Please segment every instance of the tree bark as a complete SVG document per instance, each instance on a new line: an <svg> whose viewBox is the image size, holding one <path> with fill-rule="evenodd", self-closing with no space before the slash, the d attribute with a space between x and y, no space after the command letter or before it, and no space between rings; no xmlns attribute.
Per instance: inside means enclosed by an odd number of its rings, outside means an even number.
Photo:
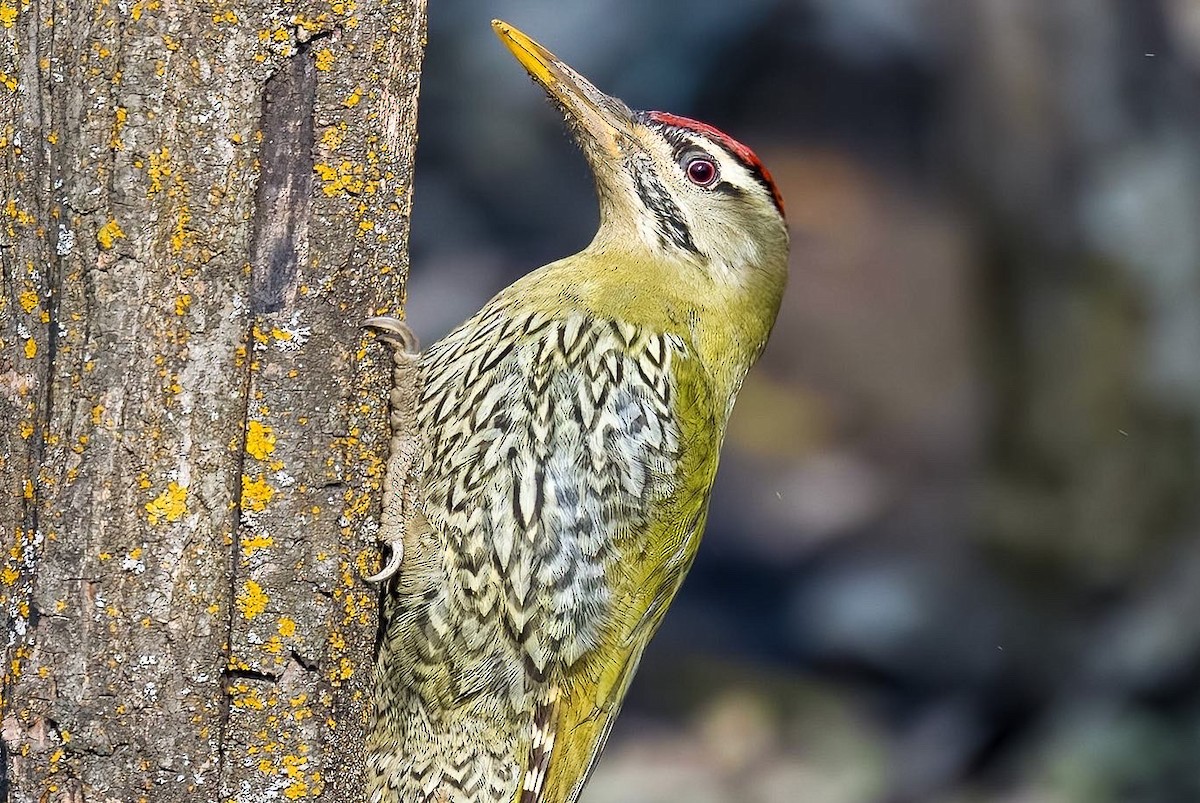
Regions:
<svg viewBox="0 0 1200 803"><path fill-rule="evenodd" d="M0 600L9 625L3 673L3 792L9 801L354 801L362 795L362 742L376 624L376 591L361 579L378 562L374 542L387 438L388 359L358 327L363 317L398 310L403 302L418 80L424 33L424 0L258 1L175 4L154 0L0 0L0 151L6 204L0 214L0 523Z"/></svg>

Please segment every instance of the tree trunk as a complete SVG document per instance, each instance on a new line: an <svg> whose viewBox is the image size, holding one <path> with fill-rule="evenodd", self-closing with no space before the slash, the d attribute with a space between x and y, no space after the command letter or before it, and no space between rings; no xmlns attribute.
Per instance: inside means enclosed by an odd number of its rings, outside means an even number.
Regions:
<svg viewBox="0 0 1200 803"><path fill-rule="evenodd" d="M387 358L358 327L363 317L400 308L404 289L417 86L424 31L424 0L264 1L171 4L156 0L0 0L0 140L5 204L0 219L0 522L4 539L0 592L9 632L3 669L3 788L9 801L349 801L361 798L363 734L376 623L376 593L360 576L373 570L381 474L386 456Z"/></svg>

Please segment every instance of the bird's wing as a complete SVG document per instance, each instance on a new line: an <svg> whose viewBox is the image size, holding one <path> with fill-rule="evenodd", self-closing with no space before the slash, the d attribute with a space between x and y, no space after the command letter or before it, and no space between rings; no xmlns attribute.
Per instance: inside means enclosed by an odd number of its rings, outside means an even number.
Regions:
<svg viewBox="0 0 1200 803"><path fill-rule="evenodd" d="M419 425L425 440L423 513L446 544L450 620L487 636L448 651L460 665L452 684L460 701L508 685L512 695L518 673L527 691L528 757L522 761L522 802L553 803L573 799L602 743L647 641L691 560L686 542L696 534L715 464L717 430L709 427L700 436L705 448L685 443L677 413L681 401L677 378L682 363L694 363L679 337L576 314L558 318L536 313L513 315L503 308L488 308L425 354ZM680 495L680 475L703 476L704 493ZM695 467L696 454L713 466ZM461 650L474 651L477 657L464 661Z"/></svg>
<svg viewBox="0 0 1200 803"><path fill-rule="evenodd" d="M681 562L663 561L658 564L665 571L653 578L626 577L618 610L622 612L614 623L611 645L586 656L572 668L541 704L535 717L534 748L540 740L543 749L531 751L530 769L536 773L533 783L526 781L526 789L519 803L575 803L595 767L648 641L657 629L689 566L688 559ZM686 521L680 538L698 538L704 527L706 502L702 502L694 517ZM547 724L538 728L538 718Z"/></svg>
<svg viewBox="0 0 1200 803"><path fill-rule="evenodd" d="M683 447L674 412L672 363L680 357L681 344L672 336L588 317L581 312L561 317L486 309L465 329L430 349L419 416L426 443L424 509L430 524L447 538L452 584L464 612L499 618L520 652L526 674L539 683L601 645L613 614L613 579L644 537L658 506L675 494Z"/></svg>

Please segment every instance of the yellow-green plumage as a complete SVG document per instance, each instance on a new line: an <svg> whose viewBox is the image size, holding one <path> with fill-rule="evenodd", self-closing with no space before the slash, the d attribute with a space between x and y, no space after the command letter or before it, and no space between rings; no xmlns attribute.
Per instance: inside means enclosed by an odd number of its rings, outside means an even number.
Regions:
<svg viewBox="0 0 1200 803"><path fill-rule="evenodd" d="M605 121L584 121L584 145L600 185L602 226L585 251L535 271L507 288L467 322L418 358L417 437L405 500L392 500L390 540L403 541L403 560L385 588L373 721L368 748L370 799L377 803L561 803L574 802L594 764L646 644L660 623L697 551L728 413L746 372L764 346L779 304L786 273L787 234L775 201L719 142L673 141L676 132L616 116L635 150L609 143L612 172L603 171ZM570 113L571 95L596 91L523 36L498 23L501 36ZM689 143L715 161L732 185L726 193L697 193L662 172ZM705 218L724 210L738 219Z"/></svg>

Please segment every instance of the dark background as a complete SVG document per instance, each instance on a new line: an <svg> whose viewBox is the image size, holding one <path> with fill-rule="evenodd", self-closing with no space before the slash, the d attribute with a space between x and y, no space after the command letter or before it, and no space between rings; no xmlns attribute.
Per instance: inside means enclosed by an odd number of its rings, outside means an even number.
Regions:
<svg viewBox="0 0 1200 803"><path fill-rule="evenodd" d="M1200 801L1200 465L1200 4L1191 0L791 0L539 3L432 3L421 103L409 315L424 342L433 342L519 274L585 246L597 221L589 174L551 108L490 31L490 14L510 20L631 107L669 110L711 122L753 147L772 170L786 199L793 243L790 287L769 350L745 387L732 421L707 536L685 588L649 652L585 801L589 803L877 803L1185 803Z"/></svg>

